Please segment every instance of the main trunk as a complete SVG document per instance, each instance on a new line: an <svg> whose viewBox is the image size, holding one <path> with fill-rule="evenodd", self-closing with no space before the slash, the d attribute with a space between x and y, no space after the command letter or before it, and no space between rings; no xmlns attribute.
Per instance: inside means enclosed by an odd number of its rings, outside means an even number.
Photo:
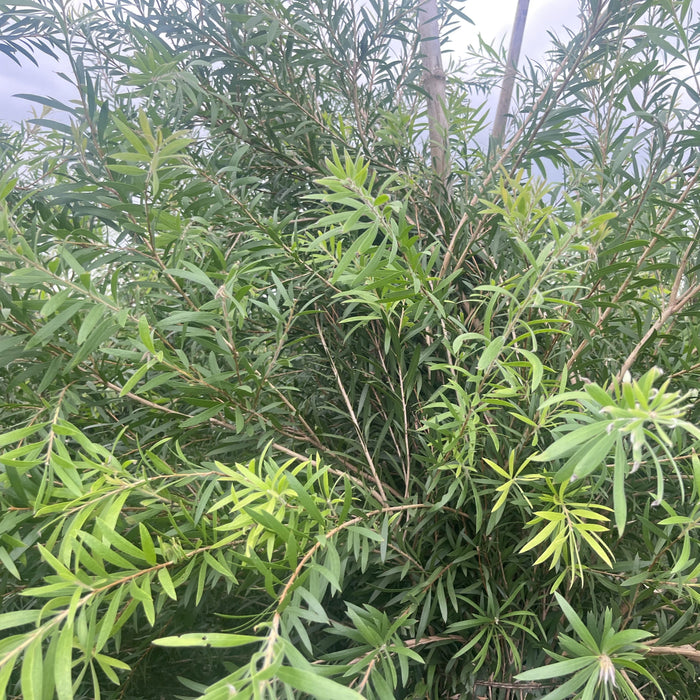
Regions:
<svg viewBox="0 0 700 700"><path fill-rule="evenodd" d="M438 179L445 185L449 172L449 161L447 145L448 124L445 110L446 98L446 76L443 68L439 36L438 11L437 0L424 0L418 9L418 18L425 73L423 85L428 95L428 113L430 148L432 164Z"/></svg>

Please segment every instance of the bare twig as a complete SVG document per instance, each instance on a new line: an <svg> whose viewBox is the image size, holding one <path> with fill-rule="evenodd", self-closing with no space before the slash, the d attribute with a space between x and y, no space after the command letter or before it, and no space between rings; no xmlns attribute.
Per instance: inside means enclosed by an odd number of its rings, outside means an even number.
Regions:
<svg viewBox="0 0 700 700"><path fill-rule="evenodd" d="M358 438L372 475L374 482L381 497L380 502L384 505L388 503L383 485L380 479L373 460L364 437L363 433L349 397L346 391L323 334L318 316L316 322L319 338L329 360L333 374L356 431Z"/></svg>
<svg viewBox="0 0 700 700"><path fill-rule="evenodd" d="M700 650L689 644L685 644L680 646L671 646L665 645L651 646L647 646L646 653L648 655L678 655L683 656L700 664ZM655 640L651 640L648 645L653 644Z"/></svg>
<svg viewBox="0 0 700 700"><path fill-rule="evenodd" d="M624 668L620 668L618 669L625 680L634 693L638 700L645 700L641 693L636 687L629 677Z"/></svg>

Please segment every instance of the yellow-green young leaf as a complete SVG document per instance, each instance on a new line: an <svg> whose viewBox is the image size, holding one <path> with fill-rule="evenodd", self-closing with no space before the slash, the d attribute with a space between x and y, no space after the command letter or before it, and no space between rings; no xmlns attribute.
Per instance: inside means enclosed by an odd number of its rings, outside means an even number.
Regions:
<svg viewBox="0 0 700 700"><path fill-rule="evenodd" d="M160 568L157 573L158 579L162 586L166 594L173 600L177 600L177 595L171 578L166 568Z"/></svg>
<svg viewBox="0 0 700 700"><path fill-rule="evenodd" d="M119 587L113 594L106 613L99 622L99 630L95 644L95 650L100 651L105 645L111 636L116 619L120 609L120 605L124 591L124 587Z"/></svg>
<svg viewBox="0 0 700 700"><path fill-rule="evenodd" d="M157 561L155 546L149 532L143 523L139 523L139 531L142 554L148 564L152 566L156 565Z"/></svg>
<svg viewBox="0 0 700 700"><path fill-rule="evenodd" d="M14 562L11 558L9 554L4 547L0 546L0 563L2 563L8 572L17 579L21 581L21 576ZM0 619L0 626L2 622ZM0 629L2 629L1 625Z"/></svg>
<svg viewBox="0 0 700 700"><path fill-rule="evenodd" d="M541 519L552 521L560 522L564 520L566 516L563 512L559 511L537 511L533 514Z"/></svg>
<svg viewBox="0 0 700 700"><path fill-rule="evenodd" d="M504 346L505 340L502 336L495 337L485 349L480 358L477 367L477 371L484 371L495 361Z"/></svg>
<svg viewBox="0 0 700 700"><path fill-rule="evenodd" d="M690 537L686 534L683 539L683 543L681 552L675 564L669 573L678 573L683 570L687 566L690 559Z"/></svg>
<svg viewBox="0 0 700 700"><path fill-rule="evenodd" d="M329 679L307 670L283 666L277 669L277 677L284 683L302 692L323 700L331 699L336 700L362 700L363 696L358 692Z"/></svg>
<svg viewBox="0 0 700 700"><path fill-rule="evenodd" d="M147 372L153 364L154 360L150 360L146 363L141 365L134 373L124 385L121 390L119 396L121 397L129 393L131 390Z"/></svg>
<svg viewBox="0 0 700 700"><path fill-rule="evenodd" d="M34 623L39 618L40 612L39 610L20 610L22 611L17 611L0 614L0 631L3 630Z"/></svg>
<svg viewBox="0 0 700 700"><path fill-rule="evenodd" d="M72 625L65 624L62 629L59 635L54 658L54 678L56 694L59 700L72 700L73 696L72 685L72 657L73 635Z"/></svg>
<svg viewBox="0 0 700 700"><path fill-rule="evenodd" d="M151 336L148 321L145 316L141 316L138 322L138 326L139 336L146 349L155 354L155 348Z"/></svg>
<svg viewBox="0 0 700 700"><path fill-rule="evenodd" d="M662 520L658 521L657 525L689 525L694 520L686 516L682 516L674 515L676 516L671 516Z"/></svg>
<svg viewBox="0 0 700 700"><path fill-rule="evenodd" d="M155 623L155 613L151 590L151 585L150 576L145 576L141 586L144 595L141 602L147 619L152 627Z"/></svg>
<svg viewBox="0 0 700 700"><path fill-rule="evenodd" d="M43 665L41 636L31 643L25 651L23 656L20 679L22 692L22 697L26 699L39 699L43 697Z"/></svg>
<svg viewBox="0 0 700 700"><path fill-rule="evenodd" d="M567 540L567 533L564 531L560 531L557 535L551 542L541 555L537 559L534 563L534 565L538 565L544 562L552 556L552 561L550 564L550 568L552 568L560 558L562 550Z"/></svg>
<svg viewBox="0 0 700 700"><path fill-rule="evenodd" d="M115 685L119 685L119 678L114 669L115 668L123 670L130 670L130 667L125 663L117 659L99 653L94 655L95 660L96 660L105 674Z"/></svg>
<svg viewBox="0 0 700 700"><path fill-rule="evenodd" d="M584 508L575 508L570 510L570 514L575 515L576 517L599 521L600 522L608 522L610 518L596 511L590 509Z"/></svg>
<svg viewBox="0 0 700 700"><path fill-rule="evenodd" d="M0 666L0 698L6 698L6 688L15 667L16 659L20 652L15 653L17 654L5 654L3 657L3 665Z"/></svg>
<svg viewBox="0 0 700 700"><path fill-rule="evenodd" d="M181 635L165 637L157 639L152 642L154 645L168 647L206 647L225 648L236 647L254 643L262 643L266 639L254 636L223 633L186 633Z"/></svg>
<svg viewBox="0 0 700 700"><path fill-rule="evenodd" d="M499 497L492 508L492 513L494 513L500 509L505 503L510 490L510 483L503 485L496 490L501 490L501 493Z"/></svg>
<svg viewBox="0 0 700 700"><path fill-rule="evenodd" d="M627 466L627 458L622 441L622 437L618 436L615 452L615 456L613 480L613 501L615 522L619 537L622 537L627 521L627 503L625 495L625 477Z"/></svg>
<svg viewBox="0 0 700 700"><path fill-rule="evenodd" d="M611 554L607 551L603 542L593 535L577 526L577 531L608 566L612 567L613 565Z"/></svg>
<svg viewBox="0 0 700 700"><path fill-rule="evenodd" d="M43 422L10 431L0 436L0 447L3 447L7 445L24 439L37 432L47 425L48 425L48 422Z"/></svg>
<svg viewBox="0 0 700 700"><path fill-rule="evenodd" d="M559 526L559 522L555 521L551 521L519 550L519 553L524 553L535 547L549 537Z"/></svg>
<svg viewBox="0 0 700 700"><path fill-rule="evenodd" d="M88 313L83 320L78 333L77 340L77 344L80 345L87 339L92 331L103 316L105 309L106 308L100 305L95 305Z"/></svg>
<svg viewBox="0 0 700 700"><path fill-rule="evenodd" d="M484 462L488 464L492 469L502 476L507 479L511 479L511 474L510 474L497 464L488 458L484 458Z"/></svg>
<svg viewBox="0 0 700 700"><path fill-rule="evenodd" d="M522 414L512 411L507 412L515 418L528 425L532 427L538 427L537 424L528 417Z"/></svg>

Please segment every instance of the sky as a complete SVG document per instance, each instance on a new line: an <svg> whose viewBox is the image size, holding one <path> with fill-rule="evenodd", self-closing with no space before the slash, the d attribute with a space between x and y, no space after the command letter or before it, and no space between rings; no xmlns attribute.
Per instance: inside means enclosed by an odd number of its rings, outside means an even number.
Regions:
<svg viewBox="0 0 700 700"><path fill-rule="evenodd" d="M461 8L472 21L473 25L465 24L455 33L453 40L455 52L459 52L460 44L465 47L472 43L477 43L479 33L488 44L497 45L502 41L508 46L512 26L517 6L517 0L468 0ZM549 29L561 34L562 27L566 26L576 29L579 25L579 0L530 0L529 8L521 52L521 59L528 57L536 60L542 58L550 44Z"/></svg>
<svg viewBox="0 0 700 700"><path fill-rule="evenodd" d="M74 90L70 84L56 74L60 72L72 73L66 60L59 62L37 51L35 57L39 63L38 68L22 57L21 68L4 54L0 53L0 121L13 122L32 117L32 109L40 109L27 101L13 96L21 92L50 97L66 102L75 97ZM489 43L508 42L518 0L468 0L460 8L473 20L474 25L465 24L453 36L454 51L458 55L462 48L476 42L479 34ZM578 26L578 0L530 0L530 4L521 57L541 58L549 44L548 29L559 30L565 25L574 28Z"/></svg>

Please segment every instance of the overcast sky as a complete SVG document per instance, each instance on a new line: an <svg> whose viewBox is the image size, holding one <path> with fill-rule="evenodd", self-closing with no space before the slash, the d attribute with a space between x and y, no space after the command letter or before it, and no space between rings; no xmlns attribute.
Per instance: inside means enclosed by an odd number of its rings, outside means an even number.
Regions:
<svg viewBox="0 0 700 700"><path fill-rule="evenodd" d="M21 68L4 54L0 53L0 121L14 122L32 116L32 103L12 96L18 93L27 93L50 97L66 102L75 96L71 85L56 74L60 72L70 73L70 66L65 62L59 62L37 51L35 56L40 65L36 67L23 57ZM453 35L453 44L456 54L463 47L476 42L479 32L488 43L508 42L515 11L517 0L468 0L461 8L472 19L475 25L466 25ZM522 56L528 56L535 59L541 58L549 43L548 29L560 30L562 26L578 27L578 0L531 0L523 44Z"/></svg>

